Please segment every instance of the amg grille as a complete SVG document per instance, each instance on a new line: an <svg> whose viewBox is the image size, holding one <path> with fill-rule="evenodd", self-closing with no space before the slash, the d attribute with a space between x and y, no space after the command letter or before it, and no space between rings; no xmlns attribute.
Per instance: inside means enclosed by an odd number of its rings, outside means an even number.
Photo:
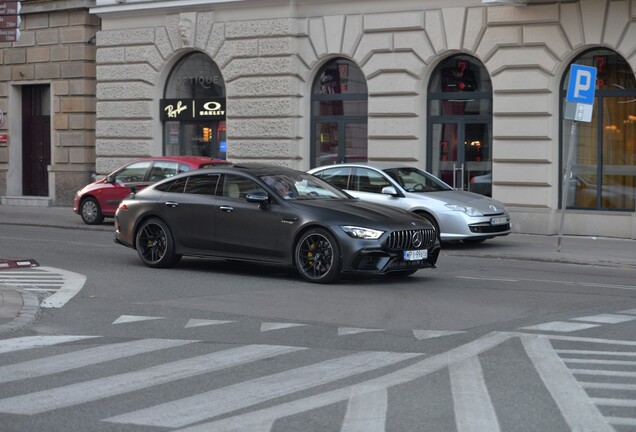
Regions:
<svg viewBox="0 0 636 432"><path fill-rule="evenodd" d="M399 250L420 249L427 249L435 243L436 240L435 229L425 229L423 230L408 230L392 232L389 236L386 245L389 249ZM413 242L418 239L421 239L421 244L417 246Z"/></svg>

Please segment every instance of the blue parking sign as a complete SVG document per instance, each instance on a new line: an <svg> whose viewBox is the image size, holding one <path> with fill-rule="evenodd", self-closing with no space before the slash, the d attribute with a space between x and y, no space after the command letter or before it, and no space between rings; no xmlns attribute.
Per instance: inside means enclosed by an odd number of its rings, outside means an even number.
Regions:
<svg viewBox="0 0 636 432"><path fill-rule="evenodd" d="M584 66L576 64L572 64L570 70L570 74L567 91L566 101L591 105L594 105L594 98L596 83L596 75L597 71L595 67Z"/></svg>

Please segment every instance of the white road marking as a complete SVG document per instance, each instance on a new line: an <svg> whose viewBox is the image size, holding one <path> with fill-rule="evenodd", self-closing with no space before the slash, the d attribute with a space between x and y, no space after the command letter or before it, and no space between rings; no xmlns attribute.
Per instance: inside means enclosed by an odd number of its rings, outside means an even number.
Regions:
<svg viewBox="0 0 636 432"><path fill-rule="evenodd" d="M558 356L546 336L521 336L521 341L543 382L555 401L571 430L580 431L611 432L612 428L578 383L570 371Z"/></svg>
<svg viewBox="0 0 636 432"><path fill-rule="evenodd" d="M380 368L421 355L412 353L362 352L338 358L239 383L175 401L161 404L152 407L105 419L110 422L150 426L173 427L182 427L283 396Z"/></svg>
<svg viewBox="0 0 636 432"><path fill-rule="evenodd" d="M164 319L164 317L143 316L123 315L122 315L111 324L118 324L134 322L146 321L151 320Z"/></svg>
<svg viewBox="0 0 636 432"><path fill-rule="evenodd" d="M154 339L147 339L120 343L110 344L53 356L0 367L0 383L5 383L52 374L123 358L140 354L193 343L197 341Z"/></svg>
<svg viewBox="0 0 636 432"><path fill-rule="evenodd" d="M385 330L383 329L378 329L362 328L344 327L340 327L342 328L338 328L338 336L344 336L348 335L364 333L373 332L380 332Z"/></svg>
<svg viewBox="0 0 636 432"><path fill-rule="evenodd" d="M579 321L583 321L599 323L606 324L615 324L627 322L631 321L636 320L636 316L623 315L615 314L599 314L599 315L571 318L572 320Z"/></svg>
<svg viewBox="0 0 636 432"><path fill-rule="evenodd" d="M94 338L99 338L102 336L29 336L25 337L21 337L12 339L8 339L0 341L0 354L4 353L49 346L80 340Z"/></svg>
<svg viewBox="0 0 636 432"><path fill-rule="evenodd" d="M349 399L346 414L340 432L385 432L386 418L388 406L388 394L387 389L382 389L371 391L366 391L360 387L353 389L353 393Z"/></svg>
<svg viewBox="0 0 636 432"><path fill-rule="evenodd" d="M636 352L616 351L610 351L612 352L604 351L582 350L556 350L557 353L562 354L569 354L592 355L616 356L626 356L630 357L632 356L636 356Z"/></svg>
<svg viewBox="0 0 636 432"><path fill-rule="evenodd" d="M600 326L596 324L575 323L558 321L553 321L555 322L550 322L521 328L524 330L546 331L559 332L569 332L582 330Z"/></svg>
<svg viewBox="0 0 636 432"><path fill-rule="evenodd" d="M266 322L262 322L261 325L260 330L261 332L265 332L275 330L290 328L304 326L307 324L293 323L282 323Z"/></svg>
<svg viewBox="0 0 636 432"><path fill-rule="evenodd" d="M87 381L83 382L8 398L0 399L0 412L7 413L31 415L102 399L134 391L239 365L300 350L304 348L257 345L244 346L194 357L141 370Z"/></svg>
<svg viewBox="0 0 636 432"><path fill-rule="evenodd" d="M592 364L613 365L636 366L636 361L607 360L595 359L578 359L562 358L563 361L568 364L572 363L573 364Z"/></svg>
<svg viewBox="0 0 636 432"><path fill-rule="evenodd" d="M413 334L416 339L421 340L440 337L458 334L465 333L464 331L446 331L424 330L413 330Z"/></svg>
<svg viewBox="0 0 636 432"><path fill-rule="evenodd" d="M632 418L618 417L607 417L610 423L617 426L636 426L636 419Z"/></svg>
<svg viewBox="0 0 636 432"><path fill-rule="evenodd" d="M621 311L618 313L631 314L636 314L636 309L633 309L629 310Z"/></svg>
<svg viewBox="0 0 636 432"><path fill-rule="evenodd" d="M34 292L46 292L51 294L42 301L40 306L44 308L60 308L79 292L83 287L86 280L86 276L65 270L56 268L41 266L43 267L35 267L24 270L6 270L0 271L0 284L11 286Z"/></svg>
<svg viewBox="0 0 636 432"><path fill-rule="evenodd" d="M190 319L184 328L189 328L205 326L214 325L226 324L230 323L234 323L236 321L214 320L194 319Z"/></svg>
<svg viewBox="0 0 636 432"><path fill-rule="evenodd" d="M630 378L636 377L636 372L624 371L605 370L595 369L586 369L570 368L573 374L580 375L605 376L618 377L625 377L623 378L632 377Z"/></svg>
<svg viewBox="0 0 636 432"><path fill-rule="evenodd" d="M583 388L598 389L615 390L619 390L636 391L636 384L609 383L595 382L586 382L582 381L580 383Z"/></svg>
<svg viewBox="0 0 636 432"><path fill-rule="evenodd" d="M592 398L592 401L597 405L607 406L622 407L636 407L636 400L632 399L626 399L604 398Z"/></svg>
<svg viewBox="0 0 636 432"><path fill-rule="evenodd" d="M50 296L44 299L41 303L41 307L46 308L60 308L64 305L82 289L86 281L86 276L76 273L64 270L47 267L39 267L51 272L58 273L62 275L64 279L64 283L61 288Z"/></svg>
<svg viewBox="0 0 636 432"><path fill-rule="evenodd" d="M196 425L180 430L180 432L231 432L262 431L261 424L273 424L277 419L301 413L343 401L348 400L352 394L359 394L373 392L390 388L423 377L439 370L451 364L479 354L495 347L512 337L510 333L492 333L461 346L448 351L425 359L392 373L357 384L317 395L308 397L247 413Z"/></svg>
<svg viewBox="0 0 636 432"><path fill-rule="evenodd" d="M452 393L455 409L456 424L458 432L480 432L484 431L495 432L500 431L500 425L484 380L482 368L477 357L472 357L449 366Z"/></svg>

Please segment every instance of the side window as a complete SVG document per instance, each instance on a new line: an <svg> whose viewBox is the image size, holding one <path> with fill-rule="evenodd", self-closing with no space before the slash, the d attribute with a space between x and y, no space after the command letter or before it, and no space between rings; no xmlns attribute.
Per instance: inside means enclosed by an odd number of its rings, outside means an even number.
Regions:
<svg viewBox="0 0 636 432"><path fill-rule="evenodd" d="M385 186L390 186L391 184L386 178L379 173L373 170L358 168L355 175L352 179L355 190L363 192L376 193L380 194Z"/></svg>
<svg viewBox="0 0 636 432"><path fill-rule="evenodd" d="M214 195L216 191L217 184L220 176L212 174L204 174L202 175L192 175L188 177L187 183L185 187L185 193L191 194L208 195Z"/></svg>
<svg viewBox="0 0 636 432"><path fill-rule="evenodd" d="M190 166L187 165L182 163L179 163L178 166L178 173L180 173L187 172L191 170Z"/></svg>
<svg viewBox="0 0 636 432"><path fill-rule="evenodd" d="M151 161L143 161L141 162L133 163L115 174L114 179L113 179L115 183L119 183L140 182L144 180L147 171L151 164Z"/></svg>
<svg viewBox="0 0 636 432"><path fill-rule="evenodd" d="M178 163L169 161L156 161L151 169L148 181L155 182L162 180L166 178L171 177L178 173Z"/></svg>
<svg viewBox="0 0 636 432"><path fill-rule="evenodd" d="M316 174L321 178L334 186L338 187L342 189L349 189L348 184L349 178L351 174L351 168L338 167L338 168L326 169Z"/></svg>
<svg viewBox="0 0 636 432"><path fill-rule="evenodd" d="M155 189L156 190L164 192L177 193L183 193L187 181L187 177L182 177L156 186Z"/></svg>
<svg viewBox="0 0 636 432"><path fill-rule="evenodd" d="M224 197L238 199L243 199L250 193L259 192L265 192L257 183L247 178L234 175L226 175L224 179L223 187L220 194Z"/></svg>

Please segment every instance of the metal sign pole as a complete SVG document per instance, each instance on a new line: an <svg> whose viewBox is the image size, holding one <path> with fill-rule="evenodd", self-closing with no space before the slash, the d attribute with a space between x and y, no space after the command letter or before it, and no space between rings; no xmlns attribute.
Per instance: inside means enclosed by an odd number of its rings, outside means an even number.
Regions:
<svg viewBox="0 0 636 432"><path fill-rule="evenodd" d="M564 225L566 209L568 201L569 189L569 185L572 174L572 169L574 148L577 144L578 130L578 122L573 119L571 128L570 143L568 151L568 155L565 173L564 174L562 192L563 190L562 199L559 232L557 242L557 251L561 252L561 241L563 234Z"/></svg>

